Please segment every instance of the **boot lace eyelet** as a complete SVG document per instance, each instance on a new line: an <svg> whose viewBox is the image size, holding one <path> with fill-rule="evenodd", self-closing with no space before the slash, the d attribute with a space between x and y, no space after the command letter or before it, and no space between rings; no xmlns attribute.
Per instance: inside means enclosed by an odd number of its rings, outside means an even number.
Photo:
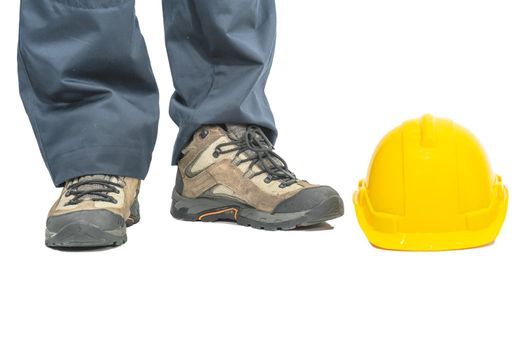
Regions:
<svg viewBox="0 0 525 350"><path fill-rule="evenodd" d="M199 135L201 139L203 139L207 137L209 133L210 132L206 129L204 129L200 131Z"/></svg>

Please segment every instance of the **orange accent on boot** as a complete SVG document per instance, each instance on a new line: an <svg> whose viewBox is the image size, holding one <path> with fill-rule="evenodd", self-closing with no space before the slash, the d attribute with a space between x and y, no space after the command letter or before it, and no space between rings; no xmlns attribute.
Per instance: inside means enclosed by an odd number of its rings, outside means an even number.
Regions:
<svg viewBox="0 0 525 350"><path fill-rule="evenodd" d="M227 208L219 211L208 213L202 214L204 215L199 216L198 220L200 221L204 218L215 215L223 214L224 213L233 212L234 216L234 219L237 220L238 210L237 208Z"/></svg>

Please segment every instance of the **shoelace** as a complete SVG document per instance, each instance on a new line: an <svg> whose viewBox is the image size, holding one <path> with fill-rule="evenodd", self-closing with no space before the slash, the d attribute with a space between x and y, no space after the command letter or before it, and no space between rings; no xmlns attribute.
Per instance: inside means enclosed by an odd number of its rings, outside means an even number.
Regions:
<svg viewBox="0 0 525 350"><path fill-rule="evenodd" d="M239 161L239 164L247 162L251 162L247 170L247 172L252 170L255 165L258 165L261 170L251 174L250 179L263 173L268 175L265 179L266 184L276 180L281 181L279 187L284 188L293 184L298 181L294 173L289 170L286 161L274 152L274 148L272 144L261 129L255 126L249 126L246 130L243 138L230 142L219 144L215 149L213 155L216 159L222 154L237 152L235 158L244 152L248 157Z"/></svg>
<svg viewBox="0 0 525 350"><path fill-rule="evenodd" d="M120 192L119 188L122 189L123 185L110 179L114 179L111 177L107 180L103 178L97 179L99 178L80 177L78 181L71 184L67 189L65 195L67 197L73 197L64 205L77 205L88 197L93 201L102 201L116 204L118 201L109 194L114 193L119 194Z"/></svg>

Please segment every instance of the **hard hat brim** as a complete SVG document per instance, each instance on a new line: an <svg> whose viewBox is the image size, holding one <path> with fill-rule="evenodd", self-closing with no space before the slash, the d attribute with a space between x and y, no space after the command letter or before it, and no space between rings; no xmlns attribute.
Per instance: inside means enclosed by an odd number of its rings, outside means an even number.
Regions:
<svg viewBox="0 0 525 350"><path fill-rule="evenodd" d="M499 234L505 220L508 207L509 194L507 188L499 181L493 186L499 186L495 190L496 195L491 207L487 209L479 222L486 222L489 216L492 220L486 225L469 229L443 232L398 232L396 222L396 216L375 213L369 204L364 184L362 180L359 191L354 194L353 200L359 224L366 235L370 243L376 247L390 250L409 251L441 251L467 249L485 246L493 243ZM387 218L393 228L386 232L379 230L370 221L379 217Z"/></svg>

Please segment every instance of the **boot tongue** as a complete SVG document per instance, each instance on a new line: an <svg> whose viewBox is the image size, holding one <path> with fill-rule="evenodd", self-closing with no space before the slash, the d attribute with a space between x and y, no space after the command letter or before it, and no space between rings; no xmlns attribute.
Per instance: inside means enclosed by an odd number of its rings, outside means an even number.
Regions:
<svg viewBox="0 0 525 350"><path fill-rule="evenodd" d="M247 130L247 127L243 125L230 124L226 124L226 131L228 135L229 138L235 141L241 141L245 139L245 135ZM246 150L243 152L246 156L251 157L249 156L254 156L256 153L250 150Z"/></svg>
<svg viewBox="0 0 525 350"><path fill-rule="evenodd" d="M228 134L229 137L237 141L241 141L244 140L246 132L247 132L248 128L246 125L231 124L227 124L226 126L226 130ZM256 135L257 140L260 144L261 145L265 145L269 148L272 148L272 145L265 141L262 137L257 137ZM258 129L261 134L263 134L262 130Z"/></svg>
<svg viewBox="0 0 525 350"><path fill-rule="evenodd" d="M226 124L226 131L237 140L241 140L243 139L247 129L247 127L243 125L230 124Z"/></svg>

